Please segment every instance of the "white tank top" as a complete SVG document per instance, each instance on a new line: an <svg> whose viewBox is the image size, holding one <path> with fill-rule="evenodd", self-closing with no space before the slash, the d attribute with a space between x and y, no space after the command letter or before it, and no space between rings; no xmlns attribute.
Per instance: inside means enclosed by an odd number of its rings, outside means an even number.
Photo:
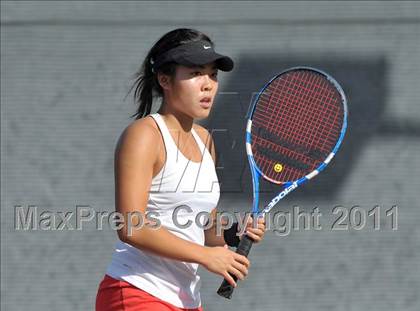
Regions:
<svg viewBox="0 0 420 311"><path fill-rule="evenodd" d="M166 160L162 169L152 180L147 208L147 212L154 212L153 217L159 219L161 225L165 227L172 233L184 239L204 246L204 231L196 222L196 215L201 212L211 212L217 205L220 194L220 190L214 164L211 155L193 128L192 134L202 153L202 162L194 162L187 159L178 149L162 117L158 114L151 114L160 129L166 149ZM118 241L110 264L105 272L111 277L126 281L156 297L180 308L196 308L201 305L200 292L200 278L197 274L198 264L178 261L164 258L136 248L126 243ZM173 218L174 210L180 206L176 219L177 223L182 225L191 224L182 228L174 223Z"/></svg>

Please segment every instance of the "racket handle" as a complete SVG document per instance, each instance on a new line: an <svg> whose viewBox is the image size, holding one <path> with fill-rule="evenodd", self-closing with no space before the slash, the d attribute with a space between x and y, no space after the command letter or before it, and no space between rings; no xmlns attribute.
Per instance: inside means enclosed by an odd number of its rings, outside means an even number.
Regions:
<svg viewBox="0 0 420 311"><path fill-rule="evenodd" d="M246 235L243 235L243 236L237 248L236 253L237 253L246 257L247 257L252 246L253 242L253 240ZM232 296L234 288L225 278L222 283L217 292L220 296L230 299ZM236 282L237 281L237 277L231 274L230 274L235 281Z"/></svg>

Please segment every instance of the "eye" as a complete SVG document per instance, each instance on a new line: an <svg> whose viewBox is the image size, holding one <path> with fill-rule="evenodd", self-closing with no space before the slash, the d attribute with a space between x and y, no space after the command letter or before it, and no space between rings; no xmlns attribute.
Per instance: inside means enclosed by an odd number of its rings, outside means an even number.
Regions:
<svg viewBox="0 0 420 311"><path fill-rule="evenodd" d="M201 72L199 71L195 71L190 74L195 77L196 76L200 76L201 74Z"/></svg>
<svg viewBox="0 0 420 311"><path fill-rule="evenodd" d="M216 72L212 73L212 77L217 78L218 74L217 70Z"/></svg>

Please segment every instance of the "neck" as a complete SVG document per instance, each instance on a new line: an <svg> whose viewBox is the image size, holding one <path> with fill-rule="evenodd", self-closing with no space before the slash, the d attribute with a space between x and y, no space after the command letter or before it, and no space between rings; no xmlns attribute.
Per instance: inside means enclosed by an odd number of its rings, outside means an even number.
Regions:
<svg viewBox="0 0 420 311"><path fill-rule="evenodd" d="M180 130L185 133L187 133L191 132L191 131L193 124L194 119L187 115L181 112L170 109L170 105L162 104L162 105L158 112L160 114L164 117L166 124L172 129L176 129Z"/></svg>

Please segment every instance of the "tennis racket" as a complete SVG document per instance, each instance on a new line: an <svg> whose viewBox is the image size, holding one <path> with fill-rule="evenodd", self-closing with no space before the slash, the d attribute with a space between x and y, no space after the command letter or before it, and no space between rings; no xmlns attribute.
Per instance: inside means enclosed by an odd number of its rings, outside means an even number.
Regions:
<svg viewBox="0 0 420 311"><path fill-rule="evenodd" d="M301 185L319 174L330 162L338 150L344 137L347 125L347 101L344 93L338 82L325 72L314 68L306 67L294 67L275 76L264 86L250 107L247 117L246 136L246 150L251 172L253 184L253 217L260 217L267 213L283 198ZM259 210L259 182L261 177L272 183L281 185L281 191L263 208ZM236 252L247 257L253 243L252 239L244 235L237 248ZM217 293L222 296L230 299L234 289L225 278ZM236 282L236 277L232 275Z"/></svg>

